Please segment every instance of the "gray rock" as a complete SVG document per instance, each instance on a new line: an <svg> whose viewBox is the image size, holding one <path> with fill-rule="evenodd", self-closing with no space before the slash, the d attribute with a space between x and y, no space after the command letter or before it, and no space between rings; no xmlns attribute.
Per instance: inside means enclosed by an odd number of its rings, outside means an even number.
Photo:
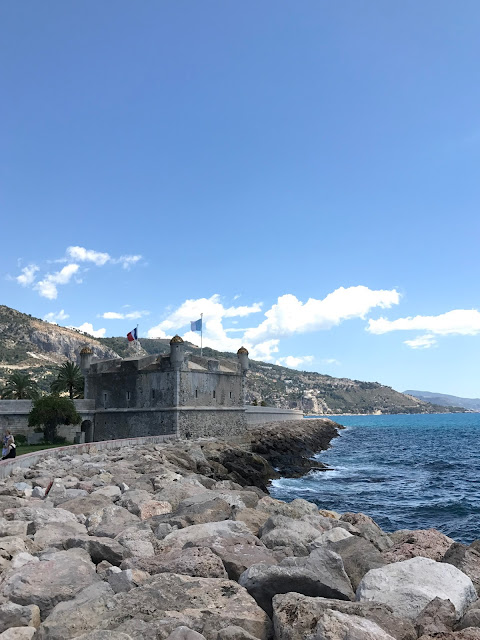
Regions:
<svg viewBox="0 0 480 640"><path fill-rule="evenodd" d="M9 509L5 510L4 514L7 519L25 521L31 522L28 529L28 534L34 534L41 528L47 525L56 524L69 524L73 523L77 524L77 520L74 514L63 508L49 508L45 506L35 506L31 507L22 507L14 509Z"/></svg>
<svg viewBox="0 0 480 640"><path fill-rule="evenodd" d="M345 539L352 537L352 534L345 530L340 527L336 527L324 532L319 536L309 543L308 547L310 551L316 548L327 546L331 543L338 542Z"/></svg>
<svg viewBox="0 0 480 640"><path fill-rule="evenodd" d="M385 551L382 555L387 563L397 562L420 556L432 559L436 561L440 561L454 541L435 529L430 529L426 530L407 530L396 532L393 546Z"/></svg>
<svg viewBox="0 0 480 640"><path fill-rule="evenodd" d="M209 578L221 578L226 579L228 576L221 559L208 547L200 548L193 547L180 550L174 550L167 553L147 558L132 558L124 561L121 566L122 569L133 568L139 569L147 572L153 575L159 573L171 573Z"/></svg>
<svg viewBox="0 0 480 640"><path fill-rule="evenodd" d="M84 535L67 538L64 549L77 548L85 549L90 556L93 563L97 564L104 560L114 565L120 565L124 559L131 556L131 552L115 540L109 538Z"/></svg>
<svg viewBox="0 0 480 640"><path fill-rule="evenodd" d="M338 611L345 614L365 618L374 622L378 625L388 634L399 640L416 640L417 635L414 627L411 622L395 617L390 607L382 604L366 602L355 602L327 599L319 597L310 597L294 593L289 593L282 595L278 595L273 598L273 618L275 629L275 640L306 640L306 638L321 638L314 635L317 623L326 610Z"/></svg>
<svg viewBox="0 0 480 640"><path fill-rule="evenodd" d="M209 638L215 637L219 629L233 625L240 626L260 640L268 640L271 636L271 622L265 613L244 589L233 581L182 576L174 574L158 574L140 586L128 592L92 600L67 612L50 615L40 626L37 640L63 640L94 630L118 630L145 639L165 638L182 623Z"/></svg>
<svg viewBox="0 0 480 640"><path fill-rule="evenodd" d="M467 628L462 630L453 632L440 633L433 635L427 635L421 636L421 640L480 640L480 629L474 628Z"/></svg>
<svg viewBox="0 0 480 640"><path fill-rule="evenodd" d="M153 544L155 538L150 527L145 523L140 524L128 527L115 537L116 541L129 551L129 555L137 557L149 557L153 556L155 552Z"/></svg>
<svg viewBox="0 0 480 640"><path fill-rule="evenodd" d="M90 515L87 519L86 523L87 529L90 535L100 536L104 536L113 538L119 534L130 525L141 521L138 517L121 507L110 504L110 505Z"/></svg>
<svg viewBox="0 0 480 640"><path fill-rule="evenodd" d="M0 634L11 627L19 627L30 626L36 629L40 624L40 610L38 606L34 605L24 605L24 606L11 602L6 602L0 606Z"/></svg>
<svg viewBox="0 0 480 640"><path fill-rule="evenodd" d="M459 622L457 626L458 629L465 629L471 627L480 627L480 600L478 600L470 605L466 611L464 615Z"/></svg>
<svg viewBox="0 0 480 640"><path fill-rule="evenodd" d="M397 616L413 620L430 601L437 597L450 600L455 606L457 620L463 615L469 605L477 599L477 595L470 578L451 565L437 562L423 557L417 557L408 560L388 565L369 571L359 584L357 591L357 600L380 602L389 605Z"/></svg>
<svg viewBox="0 0 480 640"><path fill-rule="evenodd" d="M450 564L451 564L470 577L479 596L480 594L480 545L476 545L480 541L475 541L469 548L460 543L455 543L450 546L441 561Z"/></svg>
<svg viewBox="0 0 480 640"><path fill-rule="evenodd" d="M13 556L19 553L26 552L27 550L26 542L28 541L28 538L22 538L15 536L6 536L1 538L0 539L0 558L11 560Z"/></svg>
<svg viewBox="0 0 480 640"><path fill-rule="evenodd" d="M88 517L104 508L112 505L112 501L107 497L103 495L95 495L91 494L86 496L77 497L62 503L62 509L69 511L76 515L82 514Z"/></svg>
<svg viewBox="0 0 480 640"><path fill-rule="evenodd" d="M456 611L454 606L450 600L443 600L437 597L427 604L417 617L414 622L417 632L419 636L426 635L433 635L439 633L451 632L456 622Z"/></svg>
<svg viewBox="0 0 480 640"><path fill-rule="evenodd" d="M41 498L42 500L45 496L45 489L39 486L37 486L33 488L32 493L32 497L37 498Z"/></svg>
<svg viewBox="0 0 480 640"><path fill-rule="evenodd" d="M93 601L105 596L110 596L114 593L108 582L101 581L99 582L95 582L78 592L73 599L62 601L55 606L50 615L53 615L74 610L75 608L88 602Z"/></svg>
<svg viewBox="0 0 480 640"><path fill-rule="evenodd" d="M36 604L40 609L42 617L46 616L58 602L72 598L81 590L99 580L93 564L87 554L82 555L68 551L51 553L47 558L38 563L31 563L23 566L12 575L7 576L0 586L0 593L13 602L23 605Z"/></svg>
<svg viewBox="0 0 480 640"><path fill-rule="evenodd" d="M116 593L125 592L129 591L133 588L138 586L151 576L148 573L137 569L127 569L117 572L111 572L108 576L108 582L115 594Z"/></svg>
<svg viewBox="0 0 480 640"><path fill-rule="evenodd" d="M378 549L370 542L364 538L357 536L349 536L349 537L329 544L328 548L341 556L345 570L351 582L353 589L356 590L361 580L370 570L384 566L386 563ZM342 529L333 529L333 531L337 531Z"/></svg>
<svg viewBox="0 0 480 640"><path fill-rule="evenodd" d="M275 565L277 561L272 552L268 550L259 539L252 535L244 523L227 520L227 521L195 525L173 532L165 537L163 541L165 550L182 549L188 547L207 547L220 557L230 578L236 580L248 567L261 562Z"/></svg>
<svg viewBox="0 0 480 640"><path fill-rule="evenodd" d="M344 513L341 517L341 521L350 523L358 529L363 537L369 541L380 551L384 551L392 546L393 543L389 536L384 532L381 529L372 518L361 513Z"/></svg>
<svg viewBox="0 0 480 640"><path fill-rule="evenodd" d="M13 627L0 634L0 640L31 640L35 634L35 629L31 627Z"/></svg>
<svg viewBox="0 0 480 640"><path fill-rule="evenodd" d="M131 636L124 633L119 632L115 631L93 631L93 632L76 636L76 640L134 640Z"/></svg>
<svg viewBox="0 0 480 640"><path fill-rule="evenodd" d="M17 536L25 537L27 534L29 522L25 521L8 521L0 517L0 537Z"/></svg>
<svg viewBox="0 0 480 640"><path fill-rule="evenodd" d="M275 595L287 593L293 591L304 595L343 600L353 599L354 595L349 581L343 569L341 558L333 552L326 550L316 550L307 558L291 558L284 560L279 566L271 566L259 564L250 567L240 576L239 584L245 587L270 617L272 613L272 599Z"/></svg>
<svg viewBox="0 0 480 640"><path fill-rule="evenodd" d="M283 515L289 517L298 519L309 514L318 514L318 508L315 504L302 499L296 499L289 503L287 503L274 499L269 496L267 496L259 500L257 507L258 509L273 515Z"/></svg>
<svg viewBox="0 0 480 640"><path fill-rule="evenodd" d="M139 489L134 490L128 490L123 493L119 501L118 500L118 505L124 507L133 514L138 516L140 511L139 507L143 502L147 502L151 500L152 496L151 492L145 490Z"/></svg>
<svg viewBox="0 0 480 640"><path fill-rule="evenodd" d="M78 536L87 535L87 530L85 526L75 521L64 524L51 524L41 528L35 533L34 538L35 545L40 549L44 549L48 547L53 547L59 549L63 549L65 543L68 538Z"/></svg>
<svg viewBox="0 0 480 640"><path fill-rule="evenodd" d="M220 630L217 635L216 640L259 640L251 634L240 627L236 626L230 626Z"/></svg>
<svg viewBox="0 0 480 640"><path fill-rule="evenodd" d="M206 640L203 635L185 626L179 626L168 636L167 640Z"/></svg>

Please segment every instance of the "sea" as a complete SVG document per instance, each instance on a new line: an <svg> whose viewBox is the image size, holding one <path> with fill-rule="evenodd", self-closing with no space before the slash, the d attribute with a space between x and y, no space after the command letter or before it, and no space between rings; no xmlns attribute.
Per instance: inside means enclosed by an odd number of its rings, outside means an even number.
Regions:
<svg viewBox="0 0 480 640"><path fill-rule="evenodd" d="M480 538L480 413L460 413L453 414L328 416L346 427L332 442L329 450L319 453L315 458L331 467L330 471L314 471L299 479L281 478L272 482L270 493L273 497L286 501L301 498L314 502L321 508L342 512L362 512L372 517L383 530L390 532L400 529L422 529L435 528L459 542L469 543Z"/></svg>

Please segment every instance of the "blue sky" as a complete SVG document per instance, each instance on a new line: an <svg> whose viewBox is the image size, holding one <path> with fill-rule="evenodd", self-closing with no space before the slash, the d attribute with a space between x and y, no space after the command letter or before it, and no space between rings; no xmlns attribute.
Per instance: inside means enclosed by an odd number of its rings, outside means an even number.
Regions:
<svg viewBox="0 0 480 640"><path fill-rule="evenodd" d="M24 0L0 5L0 130L1 302L26 313L106 335L126 335L138 322L140 337L179 334L193 339L188 323L205 313L204 344L234 350L244 342L256 357L342 377L379 381L400 390L412 388L479 397L480 323L478 281L480 118L480 5L475 1L405 1L399 4L376 1L231 2L211 0L69 2Z"/></svg>

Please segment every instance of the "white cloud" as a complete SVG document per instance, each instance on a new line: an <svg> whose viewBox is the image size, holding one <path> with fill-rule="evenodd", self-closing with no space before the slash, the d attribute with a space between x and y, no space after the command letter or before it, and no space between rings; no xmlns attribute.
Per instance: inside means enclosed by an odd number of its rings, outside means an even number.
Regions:
<svg viewBox="0 0 480 640"><path fill-rule="evenodd" d="M200 341L200 334L189 331L190 322L199 319L203 313L204 329L203 333L204 345L222 351L237 351L242 344L241 338L230 338L223 326L222 318L244 317L260 310L260 303L255 303L251 306L231 307L225 308L222 303L219 295L215 294L210 298L206 298L187 300L177 309L169 314L166 319L148 331L148 337L168 337L173 333L182 333L182 329L188 328L186 333L181 334L184 339L199 345Z"/></svg>
<svg viewBox="0 0 480 640"><path fill-rule="evenodd" d="M20 275L15 278L18 283L23 286L27 286L31 285L34 281L36 276L35 275L36 272L39 271L39 267L34 264L30 264L22 269L21 275Z"/></svg>
<svg viewBox="0 0 480 640"><path fill-rule="evenodd" d="M124 255L126 256L122 256L119 258L111 261L117 264L121 264L124 269L129 269L143 258L142 257L141 255Z"/></svg>
<svg viewBox="0 0 480 640"><path fill-rule="evenodd" d="M118 319L138 319L147 315L151 312L143 310L144 311L136 311L130 312L125 314L116 312L106 312L98 316L107 319L111 320Z"/></svg>
<svg viewBox="0 0 480 640"><path fill-rule="evenodd" d="M387 308L399 302L400 296L396 290L372 290L363 286L338 289L322 300L310 299L304 304L293 295L289 294L280 297L277 301L265 314L266 319L257 326L241 329L223 328L223 318L242 318L261 311L262 303L258 302L248 306L226 307L222 304L220 296L216 294L209 298L187 300L175 310L171 311L164 320L148 331L148 337L152 338L159 337L166 338L178 332L185 340L200 345L200 334L189 331L191 321L199 319L202 312L204 324L203 344L220 351L236 352L240 346L245 346L253 359L273 361L279 350L280 338L292 334L331 328L344 320L352 318L364 318L369 311L376 307Z"/></svg>
<svg viewBox="0 0 480 640"><path fill-rule="evenodd" d="M323 359L320 361L322 364L329 365L340 365L341 363L337 359L333 358L325 358L327 359Z"/></svg>
<svg viewBox="0 0 480 640"><path fill-rule="evenodd" d="M475 335L480 333L480 312L476 310L464 310L460 309L451 311L435 316L420 316L401 318L391 321L383 317L377 320L370 320L367 329L370 333L377 334L382 334L393 331L415 330L420 331L426 331L430 334L441 335Z"/></svg>
<svg viewBox="0 0 480 640"><path fill-rule="evenodd" d="M413 339L404 341L405 344L414 349L426 349L436 345L437 341L432 334L426 334Z"/></svg>
<svg viewBox="0 0 480 640"><path fill-rule="evenodd" d="M291 294L287 294L278 298L277 302L265 313L266 319L258 327L248 330L245 334L245 340L254 344L274 336L286 336L294 334L329 329L339 324L343 321L354 318L364 318L368 312L377 307L387 308L399 303L400 295L396 290L372 290L364 286L358 286L347 288L340 288L329 294L322 300L311 298L304 304Z"/></svg>
<svg viewBox="0 0 480 640"><path fill-rule="evenodd" d="M57 272L52 274L47 274L44 279L38 282L35 287L39 292L41 296L50 299L56 299L58 294L57 285L66 285L79 269L79 265L71 263L67 265Z"/></svg>
<svg viewBox="0 0 480 640"><path fill-rule="evenodd" d="M88 250L83 247L77 246L69 246L66 251L68 257L74 261L87 262L93 262L97 266L102 266L111 260L110 254L106 253L99 252L92 250Z"/></svg>
<svg viewBox="0 0 480 640"><path fill-rule="evenodd" d="M77 327L70 327L89 334L95 337L101 338L105 336L106 330L105 328L97 329L99 330L94 330L93 325L90 323L86 322L81 325Z"/></svg>
<svg viewBox="0 0 480 640"><path fill-rule="evenodd" d="M297 357L289 355L285 357L278 358L275 363L275 364L284 366L295 369L299 368L299 365L312 363L314 359L314 356L301 356Z"/></svg>
<svg viewBox="0 0 480 640"><path fill-rule="evenodd" d="M44 317L44 320L51 323L56 323L60 321L63 321L69 318L69 315L65 313L63 309L56 313L54 312L47 313Z"/></svg>

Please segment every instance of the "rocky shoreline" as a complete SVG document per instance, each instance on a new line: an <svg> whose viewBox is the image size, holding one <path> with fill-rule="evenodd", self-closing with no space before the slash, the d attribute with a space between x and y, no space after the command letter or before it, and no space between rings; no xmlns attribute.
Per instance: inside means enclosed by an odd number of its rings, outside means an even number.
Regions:
<svg viewBox="0 0 480 640"><path fill-rule="evenodd" d="M338 427L331 420L310 420L295 424L263 426L252 434L252 450L210 439L143 446L76 454L72 449L42 460L29 469L16 468L12 476L0 482L0 640L137 640L417 640L480 640L480 540L468 546L457 543L435 529L384 533L368 515L327 511L299 498L288 504L271 498L265 491L272 476L302 474L315 464L310 455L328 446Z"/></svg>

